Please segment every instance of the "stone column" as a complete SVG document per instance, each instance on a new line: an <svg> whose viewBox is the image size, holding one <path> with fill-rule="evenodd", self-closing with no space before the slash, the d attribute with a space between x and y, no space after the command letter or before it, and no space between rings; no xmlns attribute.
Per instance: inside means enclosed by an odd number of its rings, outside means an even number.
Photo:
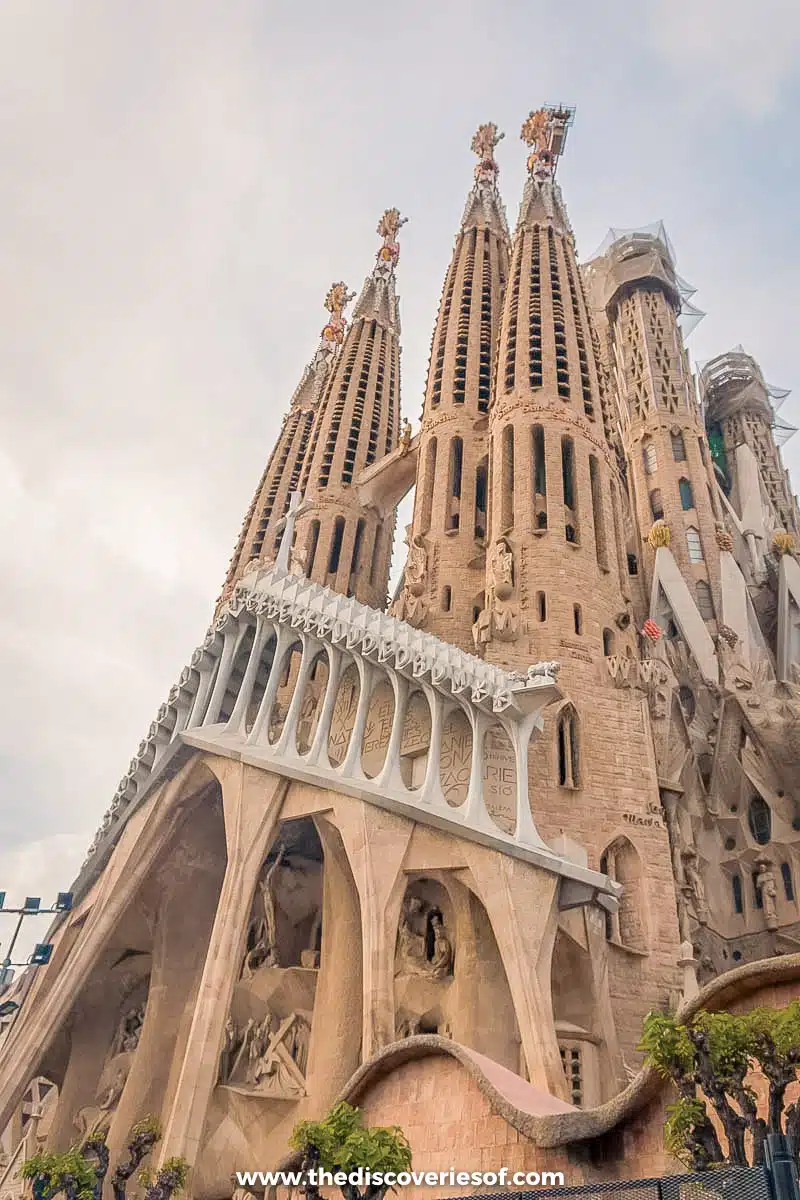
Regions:
<svg viewBox="0 0 800 1200"><path fill-rule="evenodd" d="M221 820L202 822L200 813L195 821L181 831L182 844L172 847L157 878L161 894L156 920L151 975L144 1022L132 1067L107 1137L113 1163L128 1143L130 1129L147 1115L160 1113L174 1086L176 1072L185 1051L188 1032L187 1014L191 1014L205 960L211 928L215 917L225 865L224 836ZM197 841L190 841L196 831Z"/></svg>
<svg viewBox="0 0 800 1200"><path fill-rule="evenodd" d="M191 1165L196 1161L211 1096L216 1083L225 1025L244 950L251 905L259 874L273 838L288 784L286 779L228 759L215 758L208 761L220 782L222 790L228 860L182 1064L171 1104L164 1116L164 1134L159 1149L159 1162L175 1156L186 1158Z"/></svg>

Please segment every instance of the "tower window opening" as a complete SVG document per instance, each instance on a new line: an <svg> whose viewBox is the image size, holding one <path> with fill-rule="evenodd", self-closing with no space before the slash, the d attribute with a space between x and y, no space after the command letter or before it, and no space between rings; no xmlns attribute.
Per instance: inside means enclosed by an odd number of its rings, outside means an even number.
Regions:
<svg viewBox="0 0 800 1200"><path fill-rule="evenodd" d="M597 457L591 454L589 458L590 476L590 486L592 503L596 556L598 564L602 570L608 571L608 552L604 517L602 488Z"/></svg>
<svg viewBox="0 0 800 1200"><path fill-rule="evenodd" d="M547 608L546 593L542 591L537 593L536 600L538 619L540 622L544 622L547 617Z"/></svg>
<svg viewBox="0 0 800 1200"><path fill-rule="evenodd" d="M573 439L565 435L561 441L562 473L563 500L565 508L565 535L568 542L576 543L578 539L577 534L578 522L577 517L574 446Z"/></svg>
<svg viewBox="0 0 800 1200"><path fill-rule="evenodd" d="M644 442L642 448L642 454L644 469L646 474L653 474L657 469L658 464L656 447L652 440L648 438Z"/></svg>
<svg viewBox="0 0 800 1200"><path fill-rule="evenodd" d="M473 618L473 625L477 622L480 617L485 605L485 593L480 593L476 598L473 605L473 610L472 614Z"/></svg>
<svg viewBox="0 0 800 1200"><path fill-rule="evenodd" d="M582 612L580 604L573 604L573 616L574 630L577 636L582 634Z"/></svg>
<svg viewBox="0 0 800 1200"><path fill-rule="evenodd" d="M454 437L450 443L449 479L448 490L448 508L446 526L447 530L458 530L460 525L460 516L462 481L463 453L463 440L459 437Z"/></svg>
<svg viewBox="0 0 800 1200"><path fill-rule="evenodd" d="M685 512L694 508L694 500L691 482L685 478L679 479L679 489L682 508Z"/></svg>
<svg viewBox="0 0 800 1200"><path fill-rule="evenodd" d="M345 525L345 519L342 517L337 517L334 523L333 534L330 548L328 564L328 575L335 574L339 568Z"/></svg>
<svg viewBox="0 0 800 1200"><path fill-rule="evenodd" d="M654 520L662 520L664 517L664 511L661 490L657 488L650 492L649 497L652 516Z"/></svg>
<svg viewBox="0 0 800 1200"><path fill-rule="evenodd" d="M437 440L434 436L429 442L426 448L424 486L421 491L420 533L425 534L430 531L432 516L432 510L436 476L437 452Z"/></svg>
<svg viewBox="0 0 800 1200"><path fill-rule="evenodd" d="M627 556L627 567L629 576L638 576L638 559L636 554L628 551Z"/></svg>
<svg viewBox="0 0 800 1200"><path fill-rule="evenodd" d="M373 544L369 578L370 584L374 583L377 575L380 559L382 542L380 526L376 530Z"/></svg>
<svg viewBox="0 0 800 1200"><path fill-rule="evenodd" d="M791 865L786 861L781 864L781 873L786 900L793 903L795 897Z"/></svg>
<svg viewBox="0 0 800 1200"><path fill-rule="evenodd" d="M529 301L529 383L531 390L542 387L542 329L541 304L540 227L536 225L531 234Z"/></svg>
<svg viewBox="0 0 800 1200"><path fill-rule="evenodd" d="M533 466L534 516L534 528L539 529L547 529L547 485L544 428L540 425L535 425L532 432Z"/></svg>
<svg viewBox="0 0 800 1200"><path fill-rule="evenodd" d="M700 451L701 459L704 465L707 465L707 459L706 444L704 436L698 436L698 442Z"/></svg>
<svg viewBox="0 0 800 1200"><path fill-rule="evenodd" d="M503 429L501 447L501 522L503 530L509 530L513 528L515 519L514 490L515 481L514 446L514 427L509 424Z"/></svg>
<svg viewBox="0 0 800 1200"><path fill-rule="evenodd" d="M315 563L320 531L320 521L315 519L311 522L306 565L305 571L306 575L310 577Z"/></svg>
<svg viewBox="0 0 800 1200"><path fill-rule="evenodd" d="M702 618L706 621L713 620L715 616L711 589L709 584L704 580L698 580L696 584L696 597L698 609Z"/></svg>
<svg viewBox="0 0 800 1200"><path fill-rule="evenodd" d="M686 533L689 561L693 563L703 562L704 560L702 545L700 538L699 531L694 528L689 528Z"/></svg>
<svg viewBox="0 0 800 1200"><path fill-rule="evenodd" d="M579 740L577 715L571 705L567 705L560 713L557 726L558 776L560 785L569 788L575 789L580 786L579 753Z"/></svg>
<svg viewBox="0 0 800 1200"><path fill-rule="evenodd" d="M483 413L488 412L491 387L491 363L490 359L492 338L492 296L491 281L490 236L488 230L484 230L483 241L481 312L478 399L478 410Z"/></svg>
<svg viewBox="0 0 800 1200"><path fill-rule="evenodd" d="M440 316L436 333L436 354L433 363L434 369L430 394L432 407L438 407L441 397L441 390L448 329L453 294L457 270L457 263L455 257L451 262L443 294Z"/></svg>
<svg viewBox="0 0 800 1200"><path fill-rule="evenodd" d="M683 434L679 432L671 434L671 442L673 458L676 462L686 461L686 452Z"/></svg>
<svg viewBox="0 0 800 1200"><path fill-rule="evenodd" d="M442 610L445 612L450 612L452 605L452 591L450 586L444 586L442 593Z"/></svg>
<svg viewBox="0 0 800 1200"><path fill-rule="evenodd" d="M511 289L510 298L508 326L505 355L505 391L513 391L515 385L516 371L516 344L520 286L524 238L517 245L516 260L513 267L513 281Z"/></svg>
<svg viewBox="0 0 800 1200"><path fill-rule="evenodd" d="M360 564L361 550L366 523L364 519L360 518L357 523L351 558L351 565L348 590L348 595L352 595L354 591Z"/></svg>
<svg viewBox="0 0 800 1200"><path fill-rule="evenodd" d="M476 469L475 490L475 512L474 535L477 541L485 539L487 531L488 470L488 458L483 458L478 464Z"/></svg>
<svg viewBox="0 0 800 1200"><path fill-rule="evenodd" d="M741 876L735 873L732 877L732 889L734 913L740 915L744 913L743 893Z"/></svg>
<svg viewBox="0 0 800 1200"><path fill-rule="evenodd" d="M761 796L757 795L751 799L748 812L748 822L751 833L755 841L760 845L766 845L771 841L772 827L772 816L770 807Z"/></svg>
<svg viewBox="0 0 800 1200"><path fill-rule="evenodd" d="M605 657L611 656L614 652L615 637L613 632L610 628L605 628L602 633L603 645L603 652Z"/></svg>

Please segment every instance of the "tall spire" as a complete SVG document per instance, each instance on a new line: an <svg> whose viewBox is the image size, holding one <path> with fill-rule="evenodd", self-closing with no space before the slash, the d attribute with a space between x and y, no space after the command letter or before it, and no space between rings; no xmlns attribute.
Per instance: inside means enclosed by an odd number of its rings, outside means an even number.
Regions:
<svg viewBox="0 0 800 1200"><path fill-rule="evenodd" d="M395 289L395 272L400 252L397 234L406 221L395 207L384 211L376 229L382 240L373 269L365 281L354 308L352 323L327 384L300 481L303 504L298 520L293 565L317 581L378 608L385 604L394 528L376 510L363 508L357 485L359 473L394 450L399 442L400 392L399 304Z"/></svg>
<svg viewBox="0 0 800 1200"><path fill-rule="evenodd" d="M471 632L476 607L481 609L488 514L488 414L491 396L492 374L503 293L508 267L508 226L497 186L498 167L493 153L502 136L494 123L481 125L472 140L472 149L479 157L446 278L433 337L420 438L415 511L408 537L409 555L402 589L393 610L410 622L466 650L474 649Z"/></svg>
<svg viewBox="0 0 800 1200"><path fill-rule="evenodd" d="M282 521L289 507L291 494L298 486L324 389L344 340L347 323L343 315L345 308L355 296L342 281L331 285L323 304L331 316L322 330L317 349L304 371L284 419L279 436L245 517L240 535L230 563L219 605L225 601L248 565L254 561L270 561L274 559L280 543Z"/></svg>

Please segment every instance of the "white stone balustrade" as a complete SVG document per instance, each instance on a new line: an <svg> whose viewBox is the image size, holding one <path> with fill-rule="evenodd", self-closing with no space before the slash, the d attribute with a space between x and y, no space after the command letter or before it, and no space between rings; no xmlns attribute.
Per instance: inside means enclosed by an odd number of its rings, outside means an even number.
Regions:
<svg viewBox="0 0 800 1200"><path fill-rule="evenodd" d="M556 683L558 663L537 664L523 674L504 671L393 618L296 575L274 568L255 570L245 577L173 688L120 785L75 887L79 893L96 876L127 818L146 793L193 749L233 756L276 773L349 794L529 860L563 876L563 906L596 900L613 909L620 889L606 877L556 855L541 839L532 816L528 783L528 747L543 708L561 696ZM471 765L460 804L445 796L440 769L444 731L455 710L464 716L471 734ZM506 829L500 827L487 808L487 734L501 729L509 746L506 776L514 782ZM409 700L418 693L426 699L429 721L423 777L409 784L403 776L401 757ZM382 762L372 778L364 769L365 735L379 685L391 690L393 710ZM330 743L344 673L358 681L358 695L341 762L331 756ZM324 664L327 677L314 702L315 727L310 745L301 749L298 736L310 679L317 664Z"/></svg>

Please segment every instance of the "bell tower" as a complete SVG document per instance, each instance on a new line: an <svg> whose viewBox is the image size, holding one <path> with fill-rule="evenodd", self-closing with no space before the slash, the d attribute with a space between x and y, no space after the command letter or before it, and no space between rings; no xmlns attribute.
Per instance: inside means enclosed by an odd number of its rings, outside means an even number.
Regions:
<svg viewBox="0 0 800 1200"><path fill-rule="evenodd" d="M377 510L363 506L356 483L360 472L393 451L398 446L400 415L400 327L398 299L395 290L395 270L400 251L396 235L406 221L395 207L384 212L376 228L382 240L375 267L365 281L323 399L300 480L303 502L298 515L293 559L295 567L315 581L378 609L385 606L395 523L383 519Z"/></svg>
<svg viewBox="0 0 800 1200"><path fill-rule="evenodd" d="M475 638L487 661L518 670L537 660L558 660L563 701L545 714L543 731L530 756L530 798L537 826L552 845L567 831L585 852L589 864L625 884L623 907L605 928L612 997L628 1011L623 1025L634 1030L657 995L665 1002L676 983L680 940L668 837L662 814L649 705L658 699L643 686L618 686L615 676L639 679L639 649L627 591L627 561L622 532L621 481L603 369L566 209L555 175L573 113L565 107L545 107L531 114L521 131L529 147L528 172L514 238L500 329L496 377L489 419L490 511L485 605L474 626ZM500 763L504 750L499 742L490 751ZM635 1044L622 1047L633 1058Z"/></svg>
<svg viewBox="0 0 800 1200"><path fill-rule="evenodd" d="M492 123L479 126L471 145L479 159L445 280L433 337L419 444L417 487L403 586L392 610L397 616L465 650L473 651L472 626L483 605L486 543L488 532L488 430L493 368L503 292L508 269L509 231L497 185L498 168L493 151L503 136Z"/></svg>
<svg viewBox="0 0 800 1200"><path fill-rule="evenodd" d="M330 316L322 332L317 350L305 369L283 421L279 436L245 517L217 607L226 601L250 564L274 561L280 547L284 519L289 508L291 495L299 485L315 422L319 416L322 399L335 361L343 342L346 323L342 312L354 296L342 281L331 286L324 302Z"/></svg>

